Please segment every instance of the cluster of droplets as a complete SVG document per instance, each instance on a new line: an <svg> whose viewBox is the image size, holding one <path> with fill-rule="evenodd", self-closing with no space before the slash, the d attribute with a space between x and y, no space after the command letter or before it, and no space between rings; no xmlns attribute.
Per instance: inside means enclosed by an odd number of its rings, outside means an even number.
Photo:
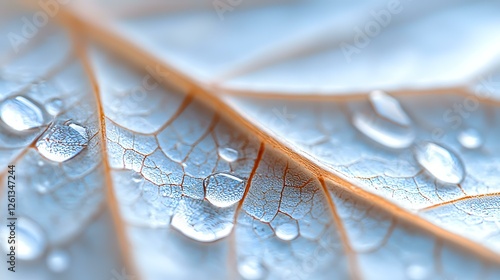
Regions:
<svg viewBox="0 0 500 280"><path fill-rule="evenodd" d="M369 96L371 108L370 112L358 111L353 116L353 124L359 131L370 139L383 146L394 149L402 149L411 147L415 158L418 164L439 180L445 183L458 184L464 180L466 174L464 165L458 155L449 148L434 142L423 141L415 144L416 133L411 119L404 110L400 103L396 99L382 91L372 91ZM481 147L483 141L479 132L472 128L468 128L458 133L458 141L465 149L476 149Z"/></svg>
<svg viewBox="0 0 500 280"><path fill-rule="evenodd" d="M87 145L89 137L85 127L70 120L63 122L56 122L49 125L51 120L50 115L55 116L59 115L64 107L64 102L58 98L54 98L47 101L44 106L35 101L31 97L19 96L8 97L0 102L0 118L2 126L15 133L26 133L50 125L46 131L40 136L35 145L40 154L51 161L62 162L69 160L79 154Z"/></svg>

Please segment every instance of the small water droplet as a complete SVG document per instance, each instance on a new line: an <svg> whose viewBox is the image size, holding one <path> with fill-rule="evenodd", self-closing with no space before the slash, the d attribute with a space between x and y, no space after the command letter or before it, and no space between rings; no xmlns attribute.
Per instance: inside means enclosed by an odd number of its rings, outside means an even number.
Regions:
<svg viewBox="0 0 500 280"><path fill-rule="evenodd" d="M483 143L483 140L480 133L475 129L473 128L468 128L466 129L461 131L458 136L458 140L461 144L464 147L468 149L476 149L480 147Z"/></svg>
<svg viewBox="0 0 500 280"><path fill-rule="evenodd" d="M143 179L143 178L141 174L142 173L137 172L133 172L135 173L132 173L132 181L136 183L140 183Z"/></svg>
<svg viewBox="0 0 500 280"><path fill-rule="evenodd" d="M415 146L414 150L413 150L415 158L420 165L436 178L445 183L458 184L462 182L465 176L465 169L463 163L457 155L449 149L432 142L422 142Z"/></svg>
<svg viewBox="0 0 500 280"><path fill-rule="evenodd" d="M23 217L18 217L17 221L16 236L16 255L19 260L34 260L38 258L43 254L46 249L47 245L46 237L43 231L38 224L31 220L27 218ZM4 240L8 240L11 236L11 229L7 227L5 228L2 233ZM2 242L5 251L8 253L10 252L10 245L6 242Z"/></svg>
<svg viewBox="0 0 500 280"><path fill-rule="evenodd" d="M50 160L57 162L64 162L76 156L87 146L89 139L85 127L82 126L71 121L67 121L63 123L57 123L51 126L37 141L36 146L41 155Z"/></svg>
<svg viewBox="0 0 500 280"><path fill-rule="evenodd" d="M425 267L421 265L414 264L409 266L408 265L406 272L409 279L414 280L419 280L426 279L428 272L428 271Z"/></svg>
<svg viewBox="0 0 500 280"><path fill-rule="evenodd" d="M240 273L241 277L247 280L256 280L263 279L267 274L267 270L265 266L256 258L254 257L249 257L242 259L238 264L238 272Z"/></svg>
<svg viewBox="0 0 500 280"><path fill-rule="evenodd" d="M57 98L55 98L48 100L49 101L45 104L45 108L48 113L54 116L58 115L62 110L64 105L63 101L61 99Z"/></svg>
<svg viewBox="0 0 500 280"><path fill-rule="evenodd" d="M62 250L54 250L48 254L46 261L47 265L52 272L59 273L64 272L69 266L70 261L70 257L68 253L66 251Z"/></svg>
<svg viewBox="0 0 500 280"><path fill-rule="evenodd" d="M224 173L215 173L205 178L204 183L205 190L206 194L206 198L209 202L215 206L220 207L228 207L236 203L242 199L245 189L245 181L242 179L232 175Z"/></svg>
<svg viewBox="0 0 500 280"><path fill-rule="evenodd" d="M397 100L383 92L379 91L375 91L370 94L370 100L372 107L371 112L359 111L354 113L352 121L354 126L363 134L374 141L389 148L398 149L406 148L412 145L416 135L410 119Z"/></svg>
<svg viewBox="0 0 500 280"><path fill-rule="evenodd" d="M38 103L26 97L20 96L4 99L0 105L0 118L4 124L5 124L11 129L20 132L36 128L41 126L45 124L45 115L43 111Z"/></svg>
<svg viewBox="0 0 500 280"><path fill-rule="evenodd" d="M218 147L218 153L221 158L227 162L231 163L237 160L239 155L238 151L231 148L225 147L224 148L220 147L219 149Z"/></svg>
<svg viewBox="0 0 500 280"><path fill-rule="evenodd" d="M291 223L286 223L278 225L275 230L276 236L280 239L285 241L289 241L295 239L298 235L299 234L298 227L296 223L293 223L289 222Z"/></svg>
<svg viewBox="0 0 500 280"><path fill-rule="evenodd" d="M44 161L42 160L38 160L37 163L38 166L40 167L44 166Z"/></svg>
<svg viewBox="0 0 500 280"><path fill-rule="evenodd" d="M386 118L386 119L402 126L409 126L412 124L410 119L403 109L400 104L396 99L384 92L379 90L375 90L369 94L370 101L375 111L382 117Z"/></svg>

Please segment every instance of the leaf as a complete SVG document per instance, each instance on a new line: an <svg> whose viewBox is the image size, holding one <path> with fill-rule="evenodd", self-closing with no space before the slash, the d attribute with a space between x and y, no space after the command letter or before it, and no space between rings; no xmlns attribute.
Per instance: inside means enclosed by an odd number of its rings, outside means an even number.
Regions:
<svg viewBox="0 0 500 280"><path fill-rule="evenodd" d="M36 225L43 238L33 245L41 252L32 261L19 259L17 274L7 273L7 279L35 277L46 279L132 279L349 279L462 279L495 279L500 275L498 258L496 169L498 133L495 76L472 78L490 65L497 51L494 33L496 2L466 2L454 8L446 1L440 4L421 3L394 16L393 21L351 64L345 64L337 45L353 35L350 30L326 40L324 35L343 27L363 24L367 20L359 11L380 10L386 5L380 1L351 5L325 1L295 1L251 8L237 7L221 21L210 5L191 0L182 6L152 1L142 5L124 3L117 11L112 4L79 1L59 6L61 23L49 23L17 53L7 46L2 48L2 101L21 94L51 112L41 126L19 134L4 122L1 128L2 176L7 180L7 165L16 164L18 215ZM411 122L411 131L419 141L434 141L456 154L466 170L466 178L458 184L447 184L435 179L430 171L421 166L409 147L399 148L357 128L353 121L359 114L371 114L376 108L365 93L375 88L391 90ZM480 15L481 21L468 20L446 35L439 49L418 53L417 58L405 55L411 48L398 43L394 52L385 53L384 46L403 33L415 38L418 51L428 42L417 37L431 26ZM59 163L44 157L38 142L49 139L55 128L69 120L85 128L83 134L71 134L76 139L88 139L88 143L75 144L62 137L49 152L75 153L75 157ZM463 148L456 138L470 126L481 133L483 143L479 149ZM476 36L480 44L465 44L447 56L442 54L463 39L460 26L470 35L485 27L489 31ZM357 70L370 69L378 55L387 66L375 75ZM6 20L5 31L22 29L21 15ZM357 15L331 20L327 7L340 7L335 13ZM69 262L68 267L53 265L56 252ZM407 58L414 60L404 76L396 78ZM443 35L444 29L431 30L430 38ZM59 113L55 108L54 98L59 98L63 106ZM464 67L450 66L461 56ZM479 52L486 54L479 59L471 54ZM83 33L97 41L80 38Z"/></svg>

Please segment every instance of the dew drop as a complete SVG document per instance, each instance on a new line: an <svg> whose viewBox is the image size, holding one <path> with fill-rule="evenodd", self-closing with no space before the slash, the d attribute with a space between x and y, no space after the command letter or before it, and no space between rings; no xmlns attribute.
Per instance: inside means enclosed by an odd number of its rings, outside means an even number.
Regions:
<svg viewBox="0 0 500 280"><path fill-rule="evenodd" d="M298 232L298 227L296 223L285 223L277 226L275 229L276 236L280 239L285 241L289 241L294 239L298 236L299 230Z"/></svg>
<svg viewBox="0 0 500 280"><path fill-rule="evenodd" d="M25 131L39 127L45 124L45 115L43 111L38 103L26 97L20 96L4 99L0 105L0 118L4 124L5 124L11 129L20 132Z"/></svg>
<svg viewBox="0 0 500 280"><path fill-rule="evenodd" d="M397 100L381 91L375 91L370 94L370 100L372 107L372 112L359 111L354 113L352 121L354 126L363 134L374 141L389 148L398 149L406 148L412 145L415 138L415 132L410 119Z"/></svg>
<svg viewBox="0 0 500 280"><path fill-rule="evenodd" d="M479 148L482 144L483 140L480 134L476 129L472 128L468 128L466 129L461 131L458 136L458 140L464 148L471 149L475 149Z"/></svg>
<svg viewBox="0 0 500 280"><path fill-rule="evenodd" d="M132 181L136 183L140 183L143 179L142 175L140 175L142 174L138 172L134 172L132 175Z"/></svg>
<svg viewBox="0 0 500 280"><path fill-rule="evenodd" d="M242 179L232 175L224 173L215 173L205 178L204 183L205 190L206 194L206 199L213 205L219 207L228 207L236 203L242 199L245 189L245 181Z"/></svg>
<svg viewBox="0 0 500 280"><path fill-rule="evenodd" d="M89 139L85 127L82 126L71 121L67 121L63 123L57 123L51 126L37 141L36 146L41 155L50 160L57 162L64 162L76 156L87 146Z"/></svg>
<svg viewBox="0 0 500 280"><path fill-rule="evenodd" d="M458 184L463 181L465 174L465 169L463 164L459 157L455 153L448 149L435 143L429 142L422 142L415 146L413 150L415 158L419 164L435 177L439 180L445 183Z"/></svg>
<svg viewBox="0 0 500 280"><path fill-rule="evenodd" d="M384 92L379 90L375 90L369 94L370 101L375 111L382 117L386 119L402 126L411 126L411 121L410 119L403 109L400 104L396 99Z"/></svg>
<svg viewBox="0 0 500 280"><path fill-rule="evenodd" d="M43 254L46 249L47 245L46 237L43 231L38 224L31 220L20 216L17 220L16 236L16 240L17 248L16 255L18 259L27 261L34 260L38 258ZM3 235L4 240L7 240L10 235L10 231L7 226L2 235ZM4 245L4 249L6 252L10 252L10 245L6 242L2 242Z"/></svg>
<svg viewBox="0 0 500 280"><path fill-rule="evenodd" d="M58 115L62 110L64 105L64 104L62 100L58 98L52 98L54 99L50 99L45 105L45 108L48 113L54 116Z"/></svg>
<svg viewBox="0 0 500 280"><path fill-rule="evenodd" d="M231 163L237 160L238 160L238 158L239 154L237 150L231 148L225 147L224 148L220 147L219 149L218 147L218 153L221 158L227 162Z"/></svg>
<svg viewBox="0 0 500 280"><path fill-rule="evenodd" d="M419 280L426 279L428 273L427 269L423 266L421 265L414 264L407 267L406 273L409 279L414 280Z"/></svg>
<svg viewBox="0 0 500 280"><path fill-rule="evenodd" d="M172 227L191 239L201 242L212 242L228 236L231 232L234 226L234 209L230 208L218 208L203 200L192 199L187 197L183 197L178 206L175 213L172 218L171 223Z"/></svg>
<svg viewBox="0 0 500 280"><path fill-rule="evenodd" d="M239 262L238 265L238 271L242 278L248 280L256 280L263 279L267 274L267 270L265 266L256 258L254 257L247 257Z"/></svg>
<svg viewBox="0 0 500 280"><path fill-rule="evenodd" d="M48 267L52 272L59 273L64 272L69 266L70 261L70 257L68 253L66 251L62 250L55 250L51 252L48 254L46 261Z"/></svg>

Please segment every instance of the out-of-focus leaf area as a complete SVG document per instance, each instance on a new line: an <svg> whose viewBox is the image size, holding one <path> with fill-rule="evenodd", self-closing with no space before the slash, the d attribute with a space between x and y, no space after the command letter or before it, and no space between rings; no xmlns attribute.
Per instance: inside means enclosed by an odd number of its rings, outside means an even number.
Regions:
<svg viewBox="0 0 500 280"><path fill-rule="evenodd" d="M196 0L174 1L63 0L7 1L0 2L0 280L99 279L108 280L257 279L500 279L500 1L322 0Z"/></svg>

